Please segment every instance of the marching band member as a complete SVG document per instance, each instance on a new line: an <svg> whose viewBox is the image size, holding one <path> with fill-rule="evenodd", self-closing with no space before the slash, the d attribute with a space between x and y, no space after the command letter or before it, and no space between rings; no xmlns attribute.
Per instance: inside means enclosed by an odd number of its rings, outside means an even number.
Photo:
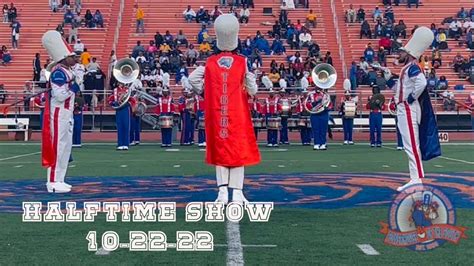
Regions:
<svg viewBox="0 0 474 266"><path fill-rule="evenodd" d="M402 138L400 132L400 131L398 128L398 120L396 116L395 117L396 132L397 138L397 150L403 150L403 143ZM396 113L396 109L397 107L395 103L395 98L394 95L389 103L389 109Z"/></svg>
<svg viewBox="0 0 474 266"><path fill-rule="evenodd" d="M252 119L253 118L261 118L262 108L261 104L257 98L256 99L255 95L249 95L248 98L248 104ZM258 140L258 133L259 129L254 127L254 131L256 139Z"/></svg>
<svg viewBox="0 0 474 266"><path fill-rule="evenodd" d="M378 86L374 85L372 89L373 96L369 96L366 106L367 109L370 110L369 120L370 134L370 146L373 147L378 147L378 148L382 147L382 128L383 118L382 111L385 110L385 104L378 99L376 99L378 94L380 96L380 89Z"/></svg>
<svg viewBox="0 0 474 266"><path fill-rule="evenodd" d="M353 134L353 130L354 118L352 117L346 117L345 114L345 102L348 101L354 101L353 97L351 97L351 94L349 90L345 90L344 96L341 100L340 108L340 112L339 112L342 118L343 127L344 135L344 145L352 145L354 144L352 136Z"/></svg>
<svg viewBox="0 0 474 266"><path fill-rule="evenodd" d="M279 111L279 107L278 103L279 101L279 97L275 97L275 93L273 90L269 90L269 95L265 100L264 115L265 113L266 122L268 125L268 119L271 117L277 117L277 115ZM267 129L267 146L270 147L278 147L278 130L272 129Z"/></svg>
<svg viewBox="0 0 474 266"><path fill-rule="evenodd" d="M201 95L195 95L194 100L195 98L194 107L194 111L196 115L196 121L198 125L199 123L199 119L200 117L204 117L205 108L204 97ZM206 147L205 129L198 129L198 146L201 147Z"/></svg>
<svg viewBox="0 0 474 266"><path fill-rule="evenodd" d="M304 100L307 95L302 95L301 96L301 91L297 90L296 93L297 93L296 102L296 107L295 111L297 115L300 119L305 117L309 115L308 114L304 107ZM300 134L302 145L305 146L310 145L311 141L311 129L306 126L301 126L300 129ZM306 89L302 93L307 94L307 93Z"/></svg>
<svg viewBox="0 0 474 266"><path fill-rule="evenodd" d="M123 83L118 83L118 86L113 90L113 94L109 96L108 101L110 106L116 108L116 116L117 138L117 150L128 150L130 142L130 118L133 107L136 103L134 98L130 97L129 101L119 108L120 104L120 97L124 94L128 92L129 88L125 87Z"/></svg>
<svg viewBox="0 0 474 266"><path fill-rule="evenodd" d="M130 116L130 145L132 146L141 144L140 143L141 123L141 117L134 112L133 110Z"/></svg>
<svg viewBox="0 0 474 266"><path fill-rule="evenodd" d="M79 86L74 83L74 78L71 69L76 63L75 54L57 31L47 31L42 38L42 45L47 51L52 60L57 63L52 69L50 79L51 89L46 97L45 103L42 136L42 165L47 168L47 190L51 193L65 193L70 192L72 186L64 182L72 149L73 110L73 106L75 94L79 90Z"/></svg>
<svg viewBox="0 0 474 266"><path fill-rule="evenodd" d="M397 109L398 128L403 140L404 149L408 156L409 162L410 181L396 190L401 191L410 185L421 184L424 177L424 172L421 160L429 160L441 155L441 152L436 121L432 108L428 92L426 89L426 79L418 64L418 60L433 41L434 36L431 30L426 27L418 27L406 45L400 49L399 55L396 63L403 64L398 81L391 75L390 70L386 68L382 68L388 86L396 89L395 98L395 102Z"/></svg>
<svg viewBox="0 0 474 266"><path fill-rule="evenodd" d="M82 147L81 140L83 121L84 99L81 92L80 91L76 93L75 98L73 116L74 122L72 147Z"/></svg>
<svg viewBox="0 0 474 266"><path fill-rule="evenodd" d="M281 117L280 141L280 144L289 144L288 135L288 116L283 114L283 103L285 100L288 105L288 108L290 108L290 103L288 97L286 97L286 92L284 88L281 88L279 92L280 97L279 97L278 101L278 105L279 113Z"/></svg>
<svg viewBox="0 0 474 266"><path fill-rule="evenodd" d="M329 109L333 108L331 102L328 107L321 107L324 109L318 113L311 113L310 117L313 137L314 139L314 145L313 150L328 150L326 145L328 129L329 119ZM311 94L307 103L307 108L311 110L322 103L324 94L323 90L317 87L316 88L315 94Z"/></svg>
<svg viewBox="0 0 474 266"><path fill-rule="evenodd" d="M174 101L170 95L170 93L169 88L165 87L162 91L162 97L158 98L158 104L156 108L156 113L161 116L173 116L175 112L175 108ZM162 142L161 147L171 147L172 145L172 128L161 128Z"/></svg>
<svg viewBox="0 0 474 266"><path fill-rule="evenodd" d="M35 97L34 101L36 108L37 106L40 110L39 117L40 124L39 122L40 128L41 130L42 128L45 103L47 95L47 92L44 92Z"/></svg>
<svg viewBox="0 0 474 266"><path fill-rule="evenodd" d="M214 24L217 40L217 47L220 52L208 58L205 67L199 67L190 75L189 80L195 91L200 94L204 86L205 99L207 144L206 155L206 162L216 166L216 176L219 193L217 201L226 204L228 200L228 187L233 188L233 201L242 204L248 202L243 193L244 175L244 166L253 165L260 163L260 155L253 130L250 114L247 103L247 94L254 95L258 91L254 73L248 72L246 58L237 54L239 25L237 18L231 14L219 15Z"/></svg>
<svg viewBox="0 0 474 266"><path fill-rule="evenodd" d="M181 134L180 145L188 146L189 145L193 145L194 125L193 121L192 114L194 108L192 103L193 99L192 96L192 92L186 89L183 89L183 95L178 100L178 106L181 117L182 128L181 129Z"/></svg>

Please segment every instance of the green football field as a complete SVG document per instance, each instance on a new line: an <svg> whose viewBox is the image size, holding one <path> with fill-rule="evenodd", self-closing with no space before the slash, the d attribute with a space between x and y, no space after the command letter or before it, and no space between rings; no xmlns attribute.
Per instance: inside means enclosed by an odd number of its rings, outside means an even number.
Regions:
<svg viewBox="0 0 474 266"><path fill-rule="evenodd" d="M389 203L396 194L396 187L408 181L406 153L394 150L394 145L388 144L382 148L370 148L366 143L349 146L331 144L328 151L313 151L310 147L284 146L274 149L261 146L262 163L257 166L246 168L246 194L250 201L275 201L275 207L268 223L251 222L245 217L237 228L241 239L229 230L229 223L185 222L183 209L179 207L176 222L128 223L106 223L104 215L99 215L94 223L22 223L21 201L132 201L137 198L152 201L213 201L217 193L213 179L214 168L203 163L204 151L196 147L174 147L170 150L160 148L158 144L148 144L137 146L126 152L116 152L114 143L86 143L82 148L73 150L74 161L70 163L69 175L73 190L69 196L45 193L45 170L40 167L40 145L36 143L0 143L0 265L90 265L94 264L121 265L239 265L238 260L250 265L474 265L474 243L472 231L474 227L474 146L470 143L451 143L443 146L443 156L425 163L426 181L447 191L456 209L456 224L467 228L467 239L462 239L459 244L446 243L437 249L426 252L417 252L404 248L388 246L383 243L384 236L379 231L379 222L387 222ZM88 250L86 236L89 231L96 231L99 238L106 231L117 231L122 242L127 241L130 230L149 231L163 231L168 236L168 242L174 242L176 231L208 231L213 234L215 247L213 252L180 251L170 250L163 252L133 252L123 249L100 255ZM366 255L357 244L369 244L379 255Z"/></svg>

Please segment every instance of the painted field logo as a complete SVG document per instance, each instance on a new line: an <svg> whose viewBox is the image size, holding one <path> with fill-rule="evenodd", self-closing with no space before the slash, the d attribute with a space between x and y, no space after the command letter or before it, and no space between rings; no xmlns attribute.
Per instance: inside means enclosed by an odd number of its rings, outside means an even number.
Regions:
<svg viewBox="0 0 474 266"><path fill-rule="evenodd" d="M467 238L464 232L467 228L455 225L456 219L454 207L446 196L438 189L430 186L420 185L415 185L409 187L400 193L392 203L389 212L389 223L381 222L382 227L380 232L385 235L384 244L400 247L407 247L416 251L424 251L436 248L448 241L457 245L461 238Z"/></svg>

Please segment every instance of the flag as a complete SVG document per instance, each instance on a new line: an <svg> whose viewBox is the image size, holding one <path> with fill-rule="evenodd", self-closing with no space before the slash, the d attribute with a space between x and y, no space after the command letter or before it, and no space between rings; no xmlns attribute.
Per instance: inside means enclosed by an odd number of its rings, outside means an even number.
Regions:
<svg viewBox="0 0 474 266"><path fill-rule="evenodd" d="M441 148L438 135L438 130L436 118L431 104L431 100L428 91L425 89L418 99L421 109L421 122L419 126L419 132L420 148L422 156L422 160L426 161L437 157L441 155Z"/></svg>

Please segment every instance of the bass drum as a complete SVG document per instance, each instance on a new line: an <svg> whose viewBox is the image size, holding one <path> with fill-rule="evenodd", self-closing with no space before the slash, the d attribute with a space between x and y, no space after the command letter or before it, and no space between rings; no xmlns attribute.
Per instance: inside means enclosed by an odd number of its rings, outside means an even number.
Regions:
<svg viewBox="0 0 474 266"><path fill-rule="evenodd" d="M344 117L347 118L354 118L356 114L356 103L352 101L348 101L344 102Z"/></svg>
<svg viewBox="0 0 474 266"><path fill-rule="evenodd" d="M298 127L299 119L297 118L289 118L288 121L288 128L296 128Z"/></svg>
<svg viewBox="0 0 474 266"><path fill-rule="evenodd" d="M159 124L160 128L172 128L173 126L173 116L160 116L159 119Z"/></svg>
<svg viewBox="0 0 474 266"><path fill-rule="evenodd" d="M279 117L270 117L272 118L268 118L267 127L267 129L272 130L279 130L281 126L281 118Z"/></svg>

